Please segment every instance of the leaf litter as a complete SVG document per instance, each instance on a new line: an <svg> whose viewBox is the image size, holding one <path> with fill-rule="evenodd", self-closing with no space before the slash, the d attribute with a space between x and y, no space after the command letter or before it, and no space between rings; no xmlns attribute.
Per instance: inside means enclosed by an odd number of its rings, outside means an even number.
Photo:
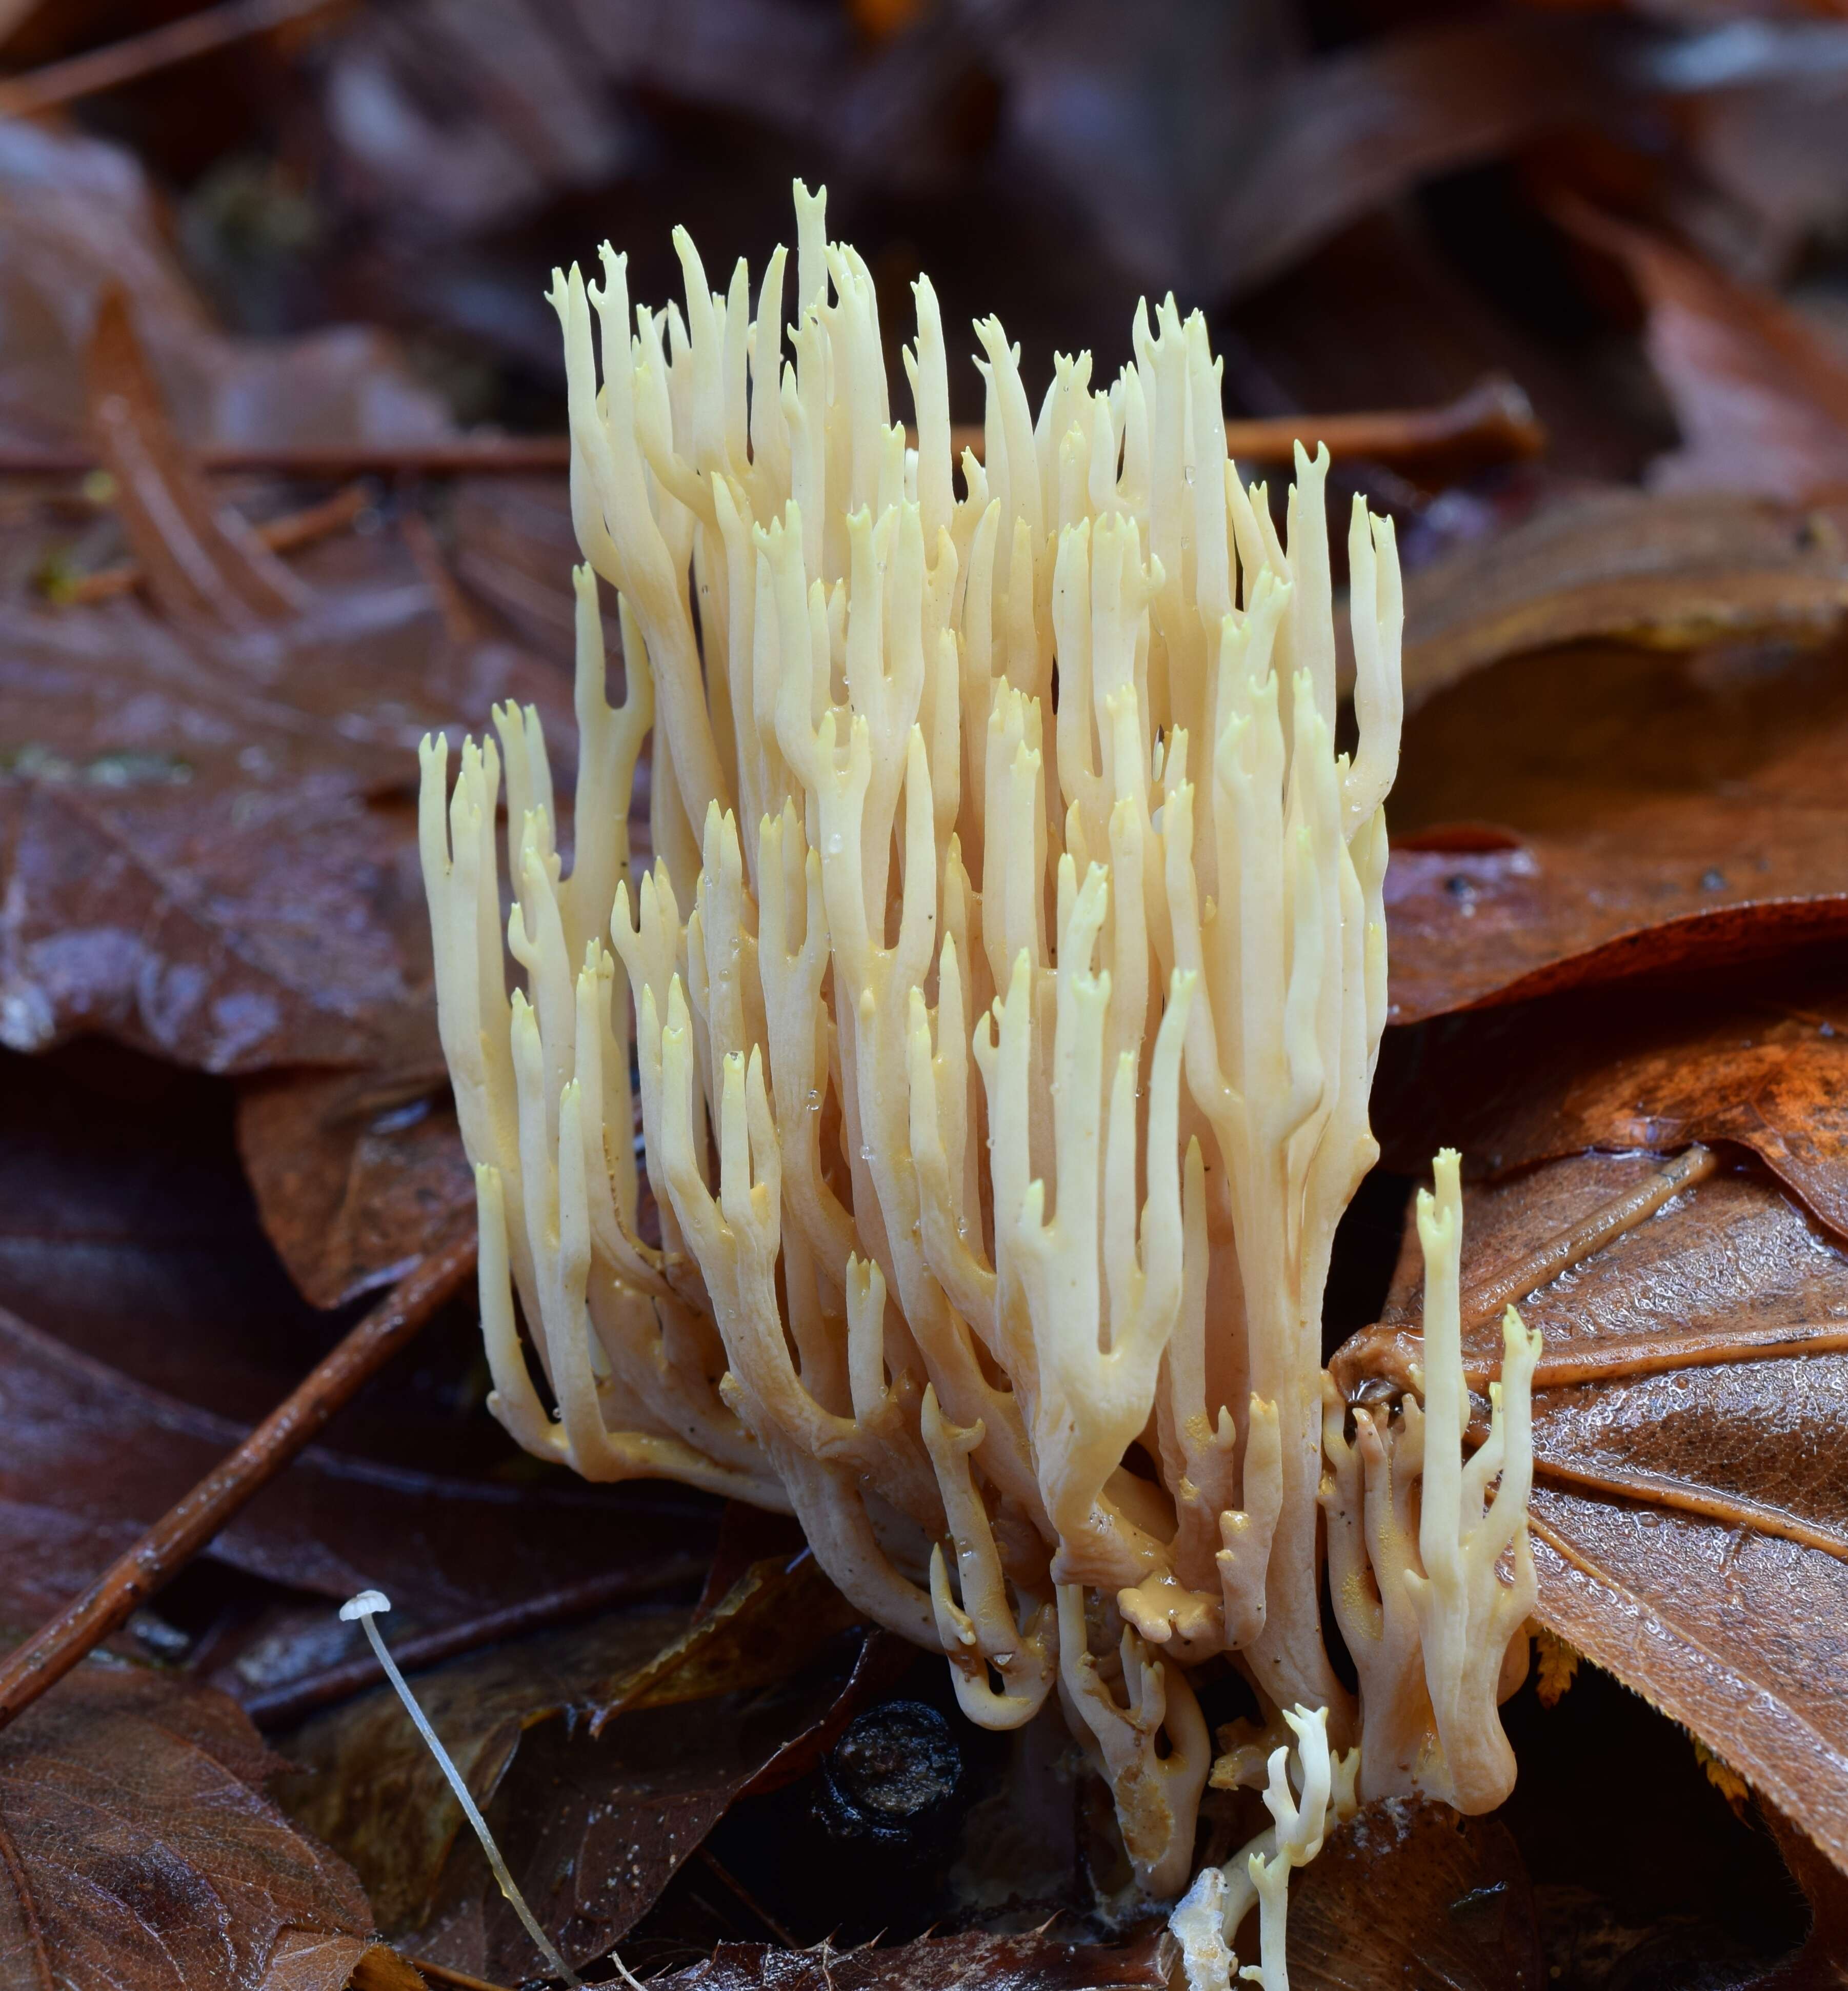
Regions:
<svg viewBox="0 0 1848 1991"><path fill-rule="evenodd" d="M1828 505L1574 491L1538 480L1451 494L1492 534L1414 583L1409 735L1390 890L1396 1015L1374 1111L1389 1163L1421 1175L1433 1145L1461 1133L1478 1168L1468 1271L1481 1287L1702 1141L1720 1163L1556 1276L1527 1305L1547 1333L1534 1504L1552 1680L1579 1653L1666 1709L1840 1860L1840 1251L1847 1193L1829 955L1843 931L1837 512ZM119 400L117 478L145 460L185 534L119 503L86 528L84 563L134 558L145 594L55 614L29 597L0 598L0 669L15 738L0 742L0 1040L36 1051L99 1033L235 1082L237 1138L261 1222L312 1307L337 1308L391 1280L466 1203L468 1184L431 1030L406 743L510 694L562 707L563 486L465 488L433 536L421 502L386 497L362 530L281 563L252 546L274 485L219 489L189 451L237 437L440 431L444 421L371 334L267 350L219 334L157 239L146 185L124 155L66 133L0 131L0 423L17 441L66 441ZM828 1833L832 1754L860 1697L893 1705L894 1675L795 1577L785 1554L692 1625L666 1601L451 1659L419 1679L573 1955L638 1928L706 1959L664 1981L723 1986L1153 1983L1166 1974L1146 1938L1084 1944L977 1925L880 1948L818 1947L741 1856L768 1829L857 1874ZM1352 271L1356 235L1312 245L1436 168L1504 152L1615 87L1597 36L1527 26L1423 29L1380 39L1361 59L1220 50L1281 107L1237 197L1195 210L1188 111L1149 128L1162 66L1108 80L1163 226L1138 253L1233 288L1300 267L1325 285ZM279 1306L256 1332L227 1306L195 1353L185 1309L138 1313L169 1275L194 1294L198 1261L219 1247L204 1232L162 1261L151 1244L171 1212L83 1243L110 1281L42 1318L28 1304L77 1242L34 1217L15 1223L4 1260L9 1420L30 1407L47 1450L22 1455L9 1489L43 1550L19 1595L60 1595L288 1386L293 1353L335 1324ZM414 1641L625 1564L665 1568L684 1516L627 1498L512 1486L404 1462L433 1428L388 1392L363 1448L308 1456L219 1545L218 1581L248 1588L192 1661L231 1681L269 1635L300 1659L305 1582L330 1596L369 1579L403 1591ZM1604 1983L1577 1952L1564 1965L1557 1889L1535 1907L1523 1856L1543 1844L1530 1816L1460 1827L1433 1807L1368 1808L1298 1878L1291 1959L1303 1983ZM1826 380L1764 359L1795 349L1693 250L1605 231L1638 274L1651 311L1647 348L1693 446L1663 475L1787 499L1836 419ZM291 1802L319 1807L373 1889L432 1955L515 1981L531 1962L470 1848L445 1839L389 1710L364 1693L291 1738ZM1107 1853L1054 1751L971 1760L965 1860L984 1806L1018 1777L1071 1880L1059 1904L1074 1928ZM366 1914L276 1918L250 1982L384 1982ZM412 173L463 237L574 176L621 168L567 131L537 179ZM1009 141L1074 185L1071 104L1040 81L1032 37L981 53L1006 73ZM476 74L444 157L516 160L543 48L484 95ZM966 170L942 141L944 98L913 86L862 127L879 171ZM812 128L822 101L867 102L859 43L820 28L777 102L786 131ZM1404 1268L1352 1378L1390 1388L1416 1359ZM740 87L593 35L601 72L675 94ZM283 1276L246 1212L223 1234L247 1316ZM373 22L335 45L403 87L406 45ZM73 1710L99 1680L164 1697L205 1690L146 1674L85 1669L62 1690ZM1839 1955L1839 1918L1818 1886L1809 1969ZM3 533L9 560L43 563L44 508ZM1520 51L1550 40L1545 89L1509 90ZM1349 140L1302 162L1305 105ZM1262 392L1262 362L1229 357L1229 389ZM132 1761L158 1746L139 1727L107 1731ZM1251 202L1278 173L1314 199ZM1390 142L1369 148L1369 108L1388 104ZM326 1898L359 1899L332 1854Z"/></svg>

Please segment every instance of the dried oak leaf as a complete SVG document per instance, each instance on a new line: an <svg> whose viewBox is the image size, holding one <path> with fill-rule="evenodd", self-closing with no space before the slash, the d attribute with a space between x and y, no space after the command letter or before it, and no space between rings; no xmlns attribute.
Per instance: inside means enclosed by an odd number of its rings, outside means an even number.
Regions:
<svg viewBox="0 0 1848 1991"><path fill-rule="evenodd" d="M310 1447L213 1542L215 1557L280 1584L340 1598L376 1585L431 1622L458 1619L604 1574L615 1560L680 1565L709 1527L710 1502L654 1489L511 1485L449 1477L380 1464ZM158 1394L0 1310L0 1618L29 1625L70 1599L223 1458L243 1435L241 1425Z"/></svg>
<svg viewBox="0 0 1848 1991"><path fill-rule="evenodd" d="M373 1984L402 1986L409 1973L378 1944L366 1896L346 1864L294 1827L262 1792L277 1763L232 1701L209 1689L131 1669L92 1664L81 1668L0 1734L0 1982L39 1991L75 1986L168 1991L342 1991L366 1959Z"/></svg>
<svg viewBox="0 0 1848 1991"><path fill-rule="evenodd" d="M1330 1830L1316 1859L1292 1881L1287 1959L1292 1977L1321 1991L1540 1991L1545 1976L1531 1886L1518 1848L1506 1826L1494 1819L1464 1819L1445 1806L1424 1799L1390 1799L1372 1803Z"/></svg>
<svg viewBox="0 0 1848 1991"><path fill-rule="evenodd" d="M1390 1016L1396 1023L1647 973L1761 958L1800 941L1848 932L1848 798L1838 774L1848 743L1848 681L1838 652L1757 648L1658 655L1590 645L1506 661L1451 686L1410 722L1394 805L1394 849L1387 877Z"/></svg>
<svg viewBox="0 0 1848 1991"><path fill-rule="evenodd" d="M1649 1215L1651 1179L1666 1172L1651 1156L1577 1154L1465 1192L1464 1362L1479 1393L1499 1367L1500 1298L1522 1289L1595 1214L1621 1204L1629 1220L1603 1230L1609 1241L1521 1301L1522 1317L1546 1338L1534 1387L1533 1530L1540 1623L1687 1727L1714 1754L1797 1820L1837 1864L1848 1868L1848 1258L1837 1236L1755 1165L1701 1178L1683 1166L1656 1185L1679 1190ZM1351 1394L1397 1393L1417 1357L1418 1255L1409 1237L1382 1321L1337 1353L1335 1369Z"/></svg>
<svg viewBox="0 0 1848 1991"><path fill-rule="evenodd" d="M806 1761L817 1729L831 1734L878 1648L867 1641L858 1663L839 1636L852 1616L807 1554L754 1566L712 1615L690 1627L685 1611L638 1610L526 1639L420 1675L415 1690L485 1812L523 1893L568 1961L581 1965L604 1954L644 1913L737 1796L751 1786L774 1787L790 1760ZM353 1862L383 1926L434 1961L504 1981L516 1981L532 1966L531 1942L503 1900L429 1755L390 1690L382 1689L305 1724L285 1745L300 1769L281 1788L291 1815Z"/></svg>

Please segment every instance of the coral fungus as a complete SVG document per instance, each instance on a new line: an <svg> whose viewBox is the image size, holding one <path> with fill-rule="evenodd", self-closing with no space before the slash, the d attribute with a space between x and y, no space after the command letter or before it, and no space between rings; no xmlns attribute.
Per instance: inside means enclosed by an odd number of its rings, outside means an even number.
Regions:
<svg viewBox="0 0 1848 1991"><path fill-rule="evenodd" d="M1386 1010L1384 802L1399 753L1400 587L1391 525L1355 502L1346 547L1357 749L1336 753L1337 636L1320 454L1298 454L1283 530L1227 458L1219 375L1200 315L1138 312L1132 364L1096 390L1088 355L1059 359L1036 417L999 324L981 322L985 446L953 469L947 349L934 291L921 279L909 374L916 440L892 416L873 280L799 187L793 309L780 249L753 300L744 264L717 293L682 233L686 308L630 310L624 260L604 250L601 285L560 276L578 540L578 770L567 874L536 715L497 710L499 745L425 743L422 829L444 1041L480 1193L482 1310L496 1413L522 1445L599 1479L662 1475L797 1515L826 1571L866 1616L948 1657L964 1710L991 1727L1029 1720L1053 1693L1111 1787L1138 1877L1158 1897L1184 1887L1212 1749L1189 1672L1225 1653L1310 1755L1359 1741L1363 1795L1423 1784L1468 1807L1495 1802L1508 1777L1493 1689L1528 1607L1503 1567L1525 1570L1526 1339L1514 1334L1494 1436L1464 1465L1465 1390L1455 1349L1455 1169L1448 1164L1425 1234L1452 1325L1425 1392L1390 1426L1325 1401L1321 1309L1336 1222L1375 1156L1366 1103ZM1265 1905L1319 1840L1279 1786L1275 1846L1231 1893ZM1360 1665L1358 1709L1329 1660L1319 1601L1326 1507L1342 1626ZM652 728L649 866L632 878L627 822L640 753ZM507 995L494 832L503 771L514 905L505 931L526 985ZM627 696L608 707L596 576L617 594Z"/></svg>

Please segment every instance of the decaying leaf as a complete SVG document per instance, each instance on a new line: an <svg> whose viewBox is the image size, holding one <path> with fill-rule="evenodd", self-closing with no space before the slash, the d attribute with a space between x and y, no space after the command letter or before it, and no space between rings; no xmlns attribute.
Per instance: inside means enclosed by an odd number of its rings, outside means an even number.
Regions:
<svg viewBox="0 0 1848 1991"><path fill-rule="evenodd" d="M357 1073L305 1069L260 1074L240 1086L238 1140L267 1231L301 1293L316 1307L335 1308L400 1275L448 1223L473 1206L475 1189L443 1070L417 1064L414 1060L394 1071L379 1066Z"/></svg>
<svg viewBox="0 0 1848 1991"><path fill-rule="evenodd" d="M1618 487L1558 501L1503 533L1469 545L1407 577L1404 674L1407 706L1412 711L1460 677L1502 659L1595 638L1675 651L1758 638L1812 642L1839 628L1848 611L1848 515L1839 505L1807 509L1720 493L1655 494Z"/></svg>
<svg viewBox="0 0 1848 1991"><path fill-rule="evenodd" d="M310 1448L215 1541L212 1554L237 1567L294 1588L341 1598L376 1584L431 1621L463 1618L604 1573L618 1560L680 1563L710 1540L710 1503L653 1489L525 1486L437 1476ZM22 1629L70 1599L212 1468L243 1435L239 1424L164 1397L0 1311L0 1394L5 1440L0 1457L0 1614Z"/></svg>
<svg viewBox="0 0 1848 1991"><path fill-rule="evenodd" d="M1774 294L1731 276L1663 237L1570 199L1556 205L1557 217L1585 243L1622 263L1642 296L1649 313L1645 336L1649 356L1672 400L1683 434L1682 448L1652 466L1652 479L1662 488L1683 490L1729 489L1788 500L1848 483L1848 369L1819 332Z"/></svg>
<svg viewBox="0 0 1848 1991"><path fill-rule="evenodd" d="M1424 708L1408 727L1394 817L1394 849L1387 887L1394 1021L1667 970L1709 970L1841 933L1848 924L1848 803L1836 774L1848 742L1848 684L1836 652L1798 652L1763 648L1663 656L1591 645L1507 661L1458 683Z"/></svg>
<svg viewBox="0 0 1848 1991"><path fill-rule="evenodd" d="M1375 1110L1393 1165L1417 1172L1440 1144L1458 1145L1477 1170L1496 1172L1588 1149L1671 1150L1694 1141L1729 1142L1751 1150L1836 1232L1848 1236L1848 985L1838 948L1816 949L1775 974L1751 971L1710 976L1700 985L1652 984L1440 1020L1399 1037L1383 1057Z"/></svg>
<svg viewBox="0 0 1848 1991"><path fill-rule="evenodd" d="M1531 1887L1518 1850L1504 1825L1492 1819L1462 1819L1448 1807L1428 1800L1392 1799L1371 1803L1329 1831L1320 1853L1291 1884L1288 1962L1293 1980L1326 1991L1539 1991L1545 1977Z"/></svg>
<svg viewBox="0 0 1848 1991"><path fill-rule="evenodd" d="M712 1615L689 1629L685 1612L636 1611L509 1645L420 1676L415 1690L485 1813L522 1891L568 1960L580 1964L605 1953L643 1914L733 1800L828 1719L855 1685L852 1652L831 1643L851 1617L805 1553L793 1561L755 1565ZM508 1982L531 1965L531 1942L503 1901L435 1766L390 1690L383 1688L305 1725L285 1746L302 1771L284 1787L291 1814L352 1861L386 1930L415 1932L415 1948L437 1961Z"/></svg>
<svg viewBox="0 0 1848 1991"><path fill-rule="evenodd" d="M1848 1877L1822 1855L1811 1838L1772 1806L1761 1802L1761 1811L1790 1874L1802 1888L1811 1911L1811 1927L1799 1952L1755 1982L1750 1991L1831 1991L1848 1976Z"/></svg>
<svg viewBox="0 0 1848 1991"><path fill-rule="evenodd" d="M262 1792L276 1763L233 1703L214 1690L128 1669L94 1664L80 1669L0 1734L0 1982L39 1991L69 1986L132 1986L134 1991L342 1991L363 1959L379 1949L366 1897L345 1863L294 1828ZM401 1972L373 1972L376 1983L401 1982Z"/></svg>
<svg viewBox="0 0 1848 1991"><path fill-rule="evenodd" d="M1522 1301L1523 1318L1545 1336L1533 1395L1534 1489L1531 1513L1542 1623L1673 1717L1796 1819L1838 1863L1848 1866L1848 1258L1836 1237L1761 1170L1749 1166L1690 1181L1655 1212ZM1662 1172L1652 1157L1575 1155L1467 1193L1465 1224L1465 1366L1479 1391L1499 1365L1499 1306L1472 1307L1470 1294L1526 1284L1510 1270L1538 1261L1546 1246ZM1336 1364L1350 1391L1403 1387L1416 1355L1417 1252L1409 1241L1381 1325L1349 1342Z"/></svg>

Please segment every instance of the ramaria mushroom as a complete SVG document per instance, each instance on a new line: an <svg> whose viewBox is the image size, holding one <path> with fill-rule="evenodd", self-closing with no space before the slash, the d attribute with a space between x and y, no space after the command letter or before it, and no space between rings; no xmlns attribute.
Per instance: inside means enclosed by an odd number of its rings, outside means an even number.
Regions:
<svg viewBox="0 0 1848 1991"><path fill-rule="evenodd" d="M1394 1480L1382 1432L1329 1416L1325 1478L1322 1301L1336 1223L1376 1154L1366 1109L1385 1014L1384 802L1398 758L1401 603L1392 526L1356 501L1347 543L1358 750L1336 753L1336 646L1321 453L1298 453L1284 536L1227 457L1219 375L1200 315L1138 310L1133 365L1094 391L1089 356L1059 359L1036 417L999 323L977 325L988 399L985 448L953 478L946 346L931 284L915 284L914 444L891 415L873 280L799 185L792 325L780 250L754 299L742 263L720 294L680 232L686 305L631 312L623 259L554 280L569 376L577 573L579 767L568 876L537 715L504 708L448 792L445 747L425 743L421 826L443 1039L478 1186L492 1407L521 1445L598 1479L664 1475L797 1515L831 1577L869 1618L948 1658L963 1710L997 1728L1030 1719L1053 1689L1111 1784L1139 1877L1159 1896L1184 1884L1210 1751L1187 1671L1226 1652L1269 1712L1305 1707L1345 1746L1357 1712L1328 1659L1319 1601L1324 1503L1341 1577L1377 1601L1359 1716L1387 1739L1383 1788L1421 1780L1472 1806L1498 1785L1482 1641L1507 1639L1522 1593L1496 1574L1525 1498L1525 1368L1513 1353L1494 1436L1466 1470L1456 1394L1404 1414ZM506 994L492 835L503 764L513 905L505 931L525 988ZM644 734L653 730L649 866L631 879L626 813ZM597 577L616 591L628 691L606 703ZM638 1105L659 1241L646 1234L631 1134ZM1428 1474L1417 1558L1411 1549L1414 1464ZM1400 1737L1430 1727L1442 1750L1405 1761Z"/></svg>

